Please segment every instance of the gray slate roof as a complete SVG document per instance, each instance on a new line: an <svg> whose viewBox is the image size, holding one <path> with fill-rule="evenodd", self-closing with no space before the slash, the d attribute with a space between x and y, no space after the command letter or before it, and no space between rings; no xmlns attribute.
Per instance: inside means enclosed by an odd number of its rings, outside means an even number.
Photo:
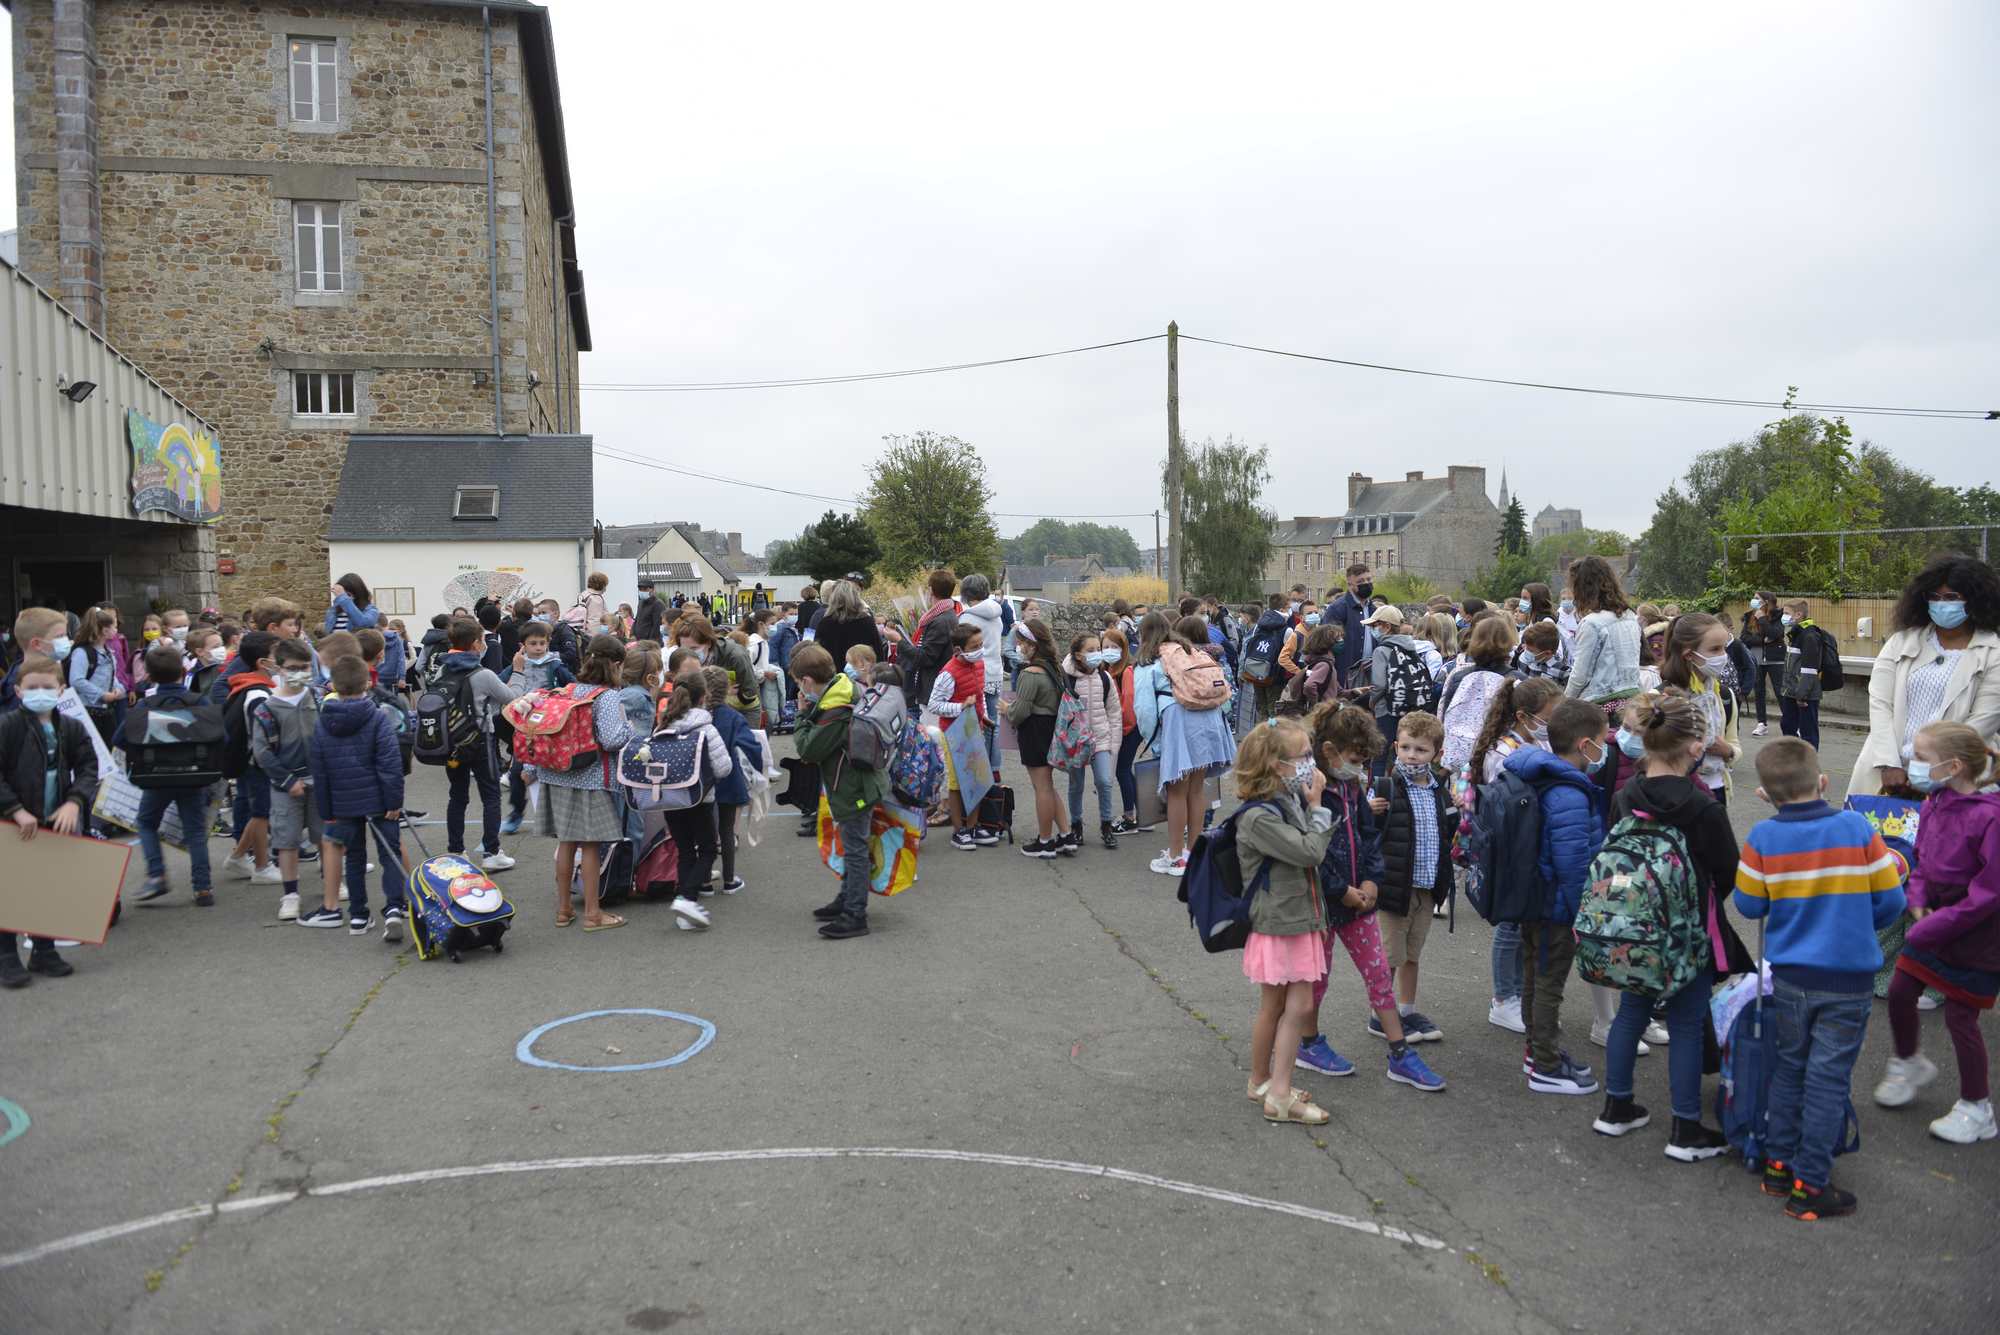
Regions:
<svg viewBox="0 0 2000 1335"><path fill-rule="evenodd" d="M615 526L607 525L602 531L604 557L612 559L641 559L673 525L665 523Z"/></svg>
<svg viewBox="0 0 2000 1335"><path fill-rule="evenodd" d="M1286 520L1280 520L1273 525L1271 534L1274 545L1281 547L1296 546L1331 546L1342 522L1337 518L1311 517L1294 517Z"/></svg>
<svg viewBox="0 0 2000 1335"><path fill-rule="evenodd" d="M592 536L594 520L593 461L590 436L393 435L358 433L351 435L327 536L333 541L584 541ZM467 485L494 485L500 488L497 520L453 520L456 488Z"/></svg>
<svg viewBox="0 0 2000 1335"><path fill-rule="evenodd" d="M651 564L640 564L639 571L641 577L672 582L695 582L698 577L694 565L689 562L662 562Z"/></svg>
<svg viewBox="0 0 2000 1335"><path fill-rule="evenodd" d="M1433 508L1451 494L1449 477L1370 483L1345 514L1348 519L1363 517L1387 517L1400 519L1395 528Z"/></svg>

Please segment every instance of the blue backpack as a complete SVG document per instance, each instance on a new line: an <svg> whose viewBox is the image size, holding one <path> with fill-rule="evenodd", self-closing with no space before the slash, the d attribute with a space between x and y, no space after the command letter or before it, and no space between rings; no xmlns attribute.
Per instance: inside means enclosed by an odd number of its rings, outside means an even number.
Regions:
<svg viewBox="0 0 2000 1335"><path fill-rule="evenodd" d="M1243 949L1250 931L1249 910L1252 899L1269 883L1273 859L1266 858L1249 884L1244 885L1237 850L1237 820L1252 807L1275 805L1268 802L1249 802L1238 808L1228 819L1202 833L1194 842L1176 897L1187 906L1191 921L1206 952L1215 953Z"/></svg>
<svg viewBox="0 0 2000 1335"><path fill-rule="evenodd" d="M1748 1171L1761 1171L1765 1157L1770 1081L1776 1062L1776 1017L1764 1011L1764 997L1769 994L1757 974L1738 979L1717 993L1711 1003L1713 1018L1723 1021L1732 998L1745 989L1757 988L1755 999L1741 1009L1724 1030L1719 1023L1721 1072L1715 1099L1716 1116L1724 1137L1741 1153ZM1859 1122L1851 1097L1845 1097L1843 1132L1833 1151L1836 1156L1858 1151L1861 1144Z"/></svg>
<svg viewBox="0 0 2000 1335"><path fill-rule="evenodd" d="M1468 902L1489 924L1539 922L1548 917L1549 888L1543 883L1540 869L1541 811L1538 790L1514 772L1502 769L1493 782L1478 786L1470 817L1461 824L1458 836Z"/></svg>

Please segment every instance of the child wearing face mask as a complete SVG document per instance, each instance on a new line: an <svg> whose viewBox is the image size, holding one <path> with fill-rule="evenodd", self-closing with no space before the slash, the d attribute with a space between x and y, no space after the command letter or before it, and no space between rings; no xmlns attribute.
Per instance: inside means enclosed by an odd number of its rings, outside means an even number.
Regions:
<svg viewBox="0 0 2000 1335"><path fill-rule="evenodd" d="M1084 790L1087 777L1095 780L1100 818L1100 840L1106 850L1118 848L1113 816L1116 795L1115 764L1123 739L1122 710L1117 689L1107 670L1111 659L1098 636L1086 633L1075 636L1062 666L1069 692L1083 707L1092 739L1086 763L1069 770L1068 802L1071 820L1070 840L1072 847L1080 847Z"/></svg>
<svg viewBox="0 0 2000 1335"><path fill-rule="evenodd" d="M1729 789L1729 766L1739 755L1737 699L1723 680L1730 667L1729 632L1714 616L1702 612L1677 616L1669 626L1661 672L1663 685L1686 693L1704 723L1704 746L1695 765L1694 779L1718 800L1726 802Z"/></svg>
<svg viewBox="0 0 2000 1335"><path fill-rule="evenodd" d="M1420 957L1432 919L1431 906L1450 902L1454 871L1446 854L1456 833L1459 813L1447 789L1449 774L1437 763L1443 742L1443 726L1434 714L1416 710L1399 719L1393 767L1376 782L1369 804L1380 823L1384 875L1380 883L1380 923L1387 966L1396 976L1400 1025L1410 1042L1440 1041L1443 1036L1439 1026L1415 1007ZM1379 1017L1370 1016L1368 1033L1385 1040L1389 1036Z"/></svg>
<svg viewBox="0 0 2000 1335"><path fill-rule="evenodd" d="M1820 741L1819 706L1822 693L1821 677L1827 639L1811 619L1807 602L1800 600L1785 605L1781 618L1786 644L1786 659L1780 688L1781 730L1785 736L1798 736L1817 749Z"/></svg>
<svg viewBox="0 0 2000 1335"><path fill-rule="evenodd" d="M1959 1099L1949 1113L1929 1124L1932 1135L1952 1143L1971 1144L2000 1137L1991 1100L1988 1051L1979 1029L1980 1012L1992 1009L2000 989L2000 794L1978 789L1991 780L1999 760L1976 730L1960 722L1933 722L1917 732L1907 773L1912 785L1925 793L1916 845L1916 866L1908 885L1908 907L1913 918L1887 994L1895 1054L1874 1096L1885 1107L1907 1106L1936 1075L1936 1066L1919 1051L1918 999L1927 986L1943 993L1944 1022L1958 1065Z"/></svg>
<svg viewBox="0 0 2000 1335"><path fill-rule="evenodd" d="M1564 695L1562 688L1547 678L1507 678L1496 691L1485 722L1471 750L1466 779L1459 791L1462 827L1476 802L1478 787L1495 781L1507 757L1523 747L1546 747L1548 721ZM1522 1017L1523 969L1521 955L1521 924L1513 922L1496 923L1490 951L1492 993L1488 1023L1515 1033L1527 1032Z"/></svg>
<svg viewBox="0 0 2000 1335"><path fill-rule="evenodd" d="M991 724L986 709L984 634L978 621L969 619L957 623L949 633L950 655L933 681L921 715L925 725L947 726L970 707L983 729ZM998 831L977 827L975 813L966 811L949 747L943 747L948 803L953 829L951 844L957 850L996 846L1000 838ZM856 651L866 652L865 645L849 649L850 660Z"/></svg>
<svg viewBox="0 0 2000 1335"><path fill-rule="evenodd" d="M341 927L346 921L337 904L342 888L334 867L338 856L325 848L318 806L311 792L311 752L321 716L321 695L312 685L313 654L303 640L283 640L271 652L274 688L247 710L252 761L270 785L270 837L284 887L284 905L298 909L300 849L321 845L324 887L321 906L296 917L301 926ZM351 934L364 934L370 923L364 912L358 928L349 925Z"/></svg>
<svg viewBox="0 0 2000 1335"><path fill-rule="evenodd" d="M229 651L224 644L222 633L217 628L205 627L191 631L187 647L188 654L194 659L196 666L186 679L189 691L199 700L207 700L229 657Z"/></svg>
<svg viewBox="0 0 2000 1335"><path fill-rule="evenodd" d="M13 674L19 706L0 716L0 818L12 823L20 839L33 839L41 828L67 835L78 834L95 798L99 778L96 752L82 724L55 711L63 686L60 668L52 657L39 648L25 656ZM75 971L58 953L51 938L30 937L30 959L23 969L15 932L0 930L0 987L19 988L28 985L31 973L60 978ZM48 624L36 624L31 635L23 635L17 618L16 635L39 645L47 638ZM61 614L30 608L21 615L42 611L61 625Z"/></svg>
<svg viewBox="0 0 2000 1335"><path fill-rule="evenodd" d="M498 675L501 683L523 694L536 690L563 687L577 680L551 648L552 629L542 622L529 622L519 628L519 647L512 660ZM509 812L499 828L502 835L517 834L525 821L527 790L521 763L514 759L508 768ZM638 725L650 732L651 714L649 709ZM655 671L658 666L655 650Z"/></svg>

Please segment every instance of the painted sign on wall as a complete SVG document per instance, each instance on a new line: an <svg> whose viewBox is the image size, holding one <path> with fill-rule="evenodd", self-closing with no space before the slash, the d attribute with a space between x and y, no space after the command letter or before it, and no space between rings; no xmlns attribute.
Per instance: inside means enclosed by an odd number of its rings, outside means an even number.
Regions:
<svg viewBox="0 0 2000 1335"><path fill-rule="evenodd" d="M193 523L214 522L222 512L221 477L219 447L207 432L179 422L158 423L136 410L127 410L127 430L132 453L132 507L135 514L161 510Z"/></svg>
<svg viewBox="0 0 2000 1335"><path fill-rule="evenodd" d="M534 581L518 566L500 569L466 569L447 583L441 592L446 607L472 607L481 597L490 597L507 607L520 598L539 599L542 595Z"/></svg>

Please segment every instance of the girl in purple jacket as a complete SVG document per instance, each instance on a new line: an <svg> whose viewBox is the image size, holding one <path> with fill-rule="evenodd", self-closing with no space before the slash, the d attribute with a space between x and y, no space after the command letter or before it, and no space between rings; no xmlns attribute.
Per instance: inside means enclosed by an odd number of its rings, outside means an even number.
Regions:
<svg viewBox="0 0 2000 1335"><path fill-rule="evenodd" d="M1975 730L1962 723L1936 722L1918 731L1907 771L1911 784L1928 794L1920 812L1915 868L1907 884L1908 904L1914 919L1887 996L1896 1053L1874 1097L1883 1107L1907 1106L1938 1070L1919 1050L1918 998L1927 985L1944 994L1944 1018L1959 1068L1960 1098L1948 1114L1930 1123L1931 1134L1952 1143L1971 1144L2000 1136L1990 1098L1988 1054L1979 1029L1979 1012L1992 1008L2000 988L2000 794L1977 791L1992 775L1997 758Z"/></svg>

